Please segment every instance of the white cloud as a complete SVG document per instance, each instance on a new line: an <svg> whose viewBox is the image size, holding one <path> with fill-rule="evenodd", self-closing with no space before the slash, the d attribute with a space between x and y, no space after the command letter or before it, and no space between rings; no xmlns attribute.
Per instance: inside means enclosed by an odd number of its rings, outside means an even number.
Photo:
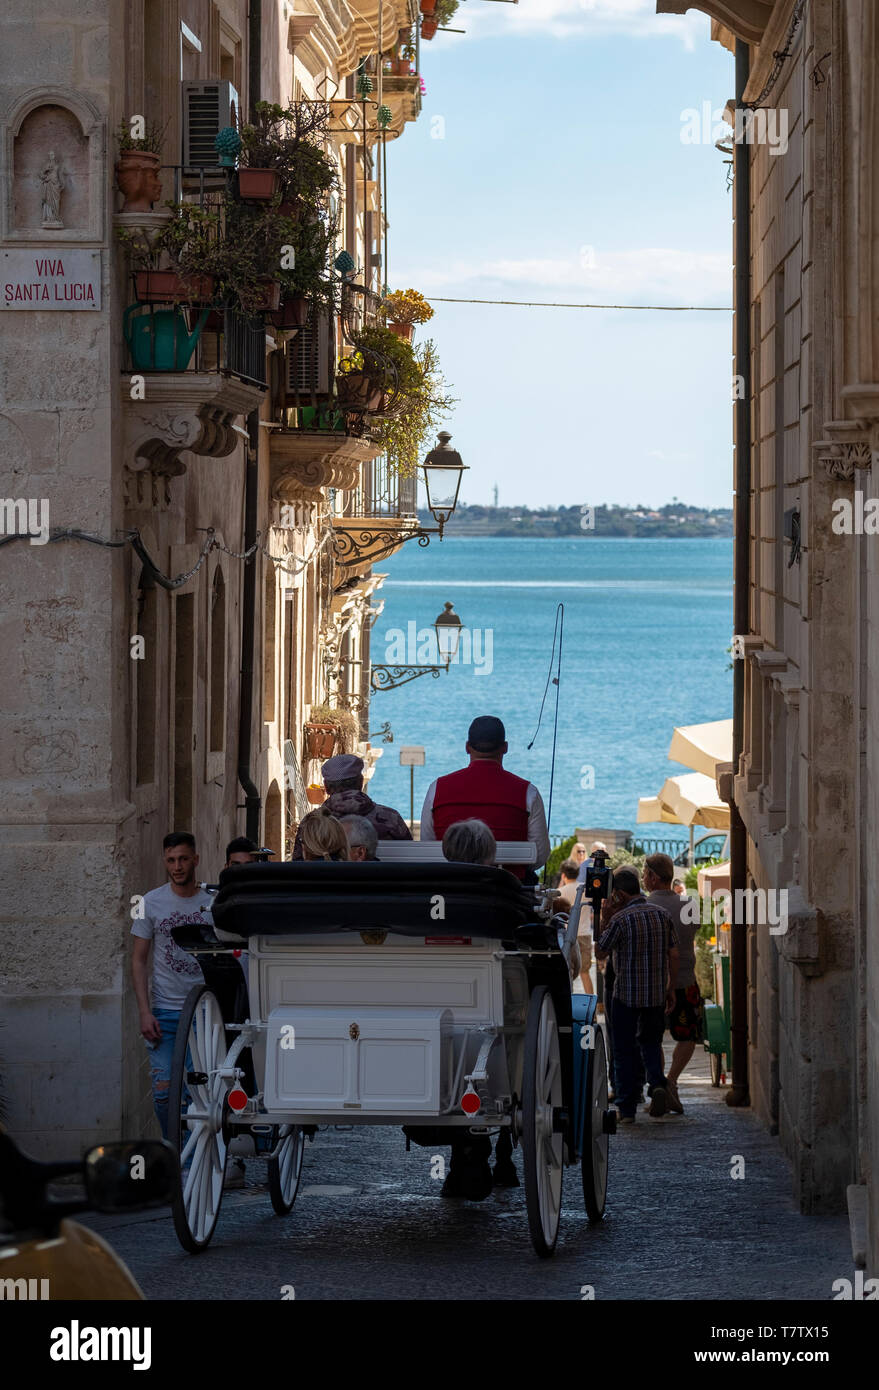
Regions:
<svg viewBox="0 0 879 1390"><path fill-rule="evenodd" d="M594 265L584 266L579 252L568 259L536 258L471 261L460 260L434 265L411 266L394 271L395 283L417 285L426 294L489 298L535 298L579 302L731 305L732 269L728 253L692 251L669 248L647 248L606 253L598 245L594 249Z"/></svg>
<svg viewBox="0 0 879 1390"><path fill-rule="evenodd" d="M500 3L482 3L478 0L469 0L456 14L451 26L466 28L468 36L478 38L520 34L531 36L537 31L557 37L599 37L622 35L639 38L666 35L678 38L688 49L694 48L697 42L709 38L709 19L703 14L694 11L682 16L656 14L655 0L519 0L518 4Z"/></svg>

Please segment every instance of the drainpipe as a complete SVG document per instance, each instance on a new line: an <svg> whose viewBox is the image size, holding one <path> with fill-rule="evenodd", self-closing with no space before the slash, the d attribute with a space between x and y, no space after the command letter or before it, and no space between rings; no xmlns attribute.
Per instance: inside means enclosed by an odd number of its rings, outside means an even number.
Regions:
<svg viewBox="0 0 879 1390"><path fill-rule="evenodd" d="M737 396L735 411L735 529L734 560L734 632L742 637L750 632L751 355L750 326L750 148L744 137L734 144L735 288L735 372L744 385ZM735 912L730 930L730 1018L732 1086L725 1099L730 1106L749 1105L747 1010L748 1006L747 927ZM734 903L744 901L737 893L747 887L747 831L737 807L731 804L730 833L730 885ZM733 734L733 774L737 775L744 744L745 658L734 659ZM735 46L736 108L741 108L749 76L750 56L748 44L737 38Z"/></svg>
<svg viewBox="0 0 879 1390"><path fill-rule="evenodd" d="M254 681L254 659L256 632L256 584L257 564L255 554L244 565L242 605L241 654L239 695L238 779L245 795L245 835L257 844L260 839L261 796L252 776L251 766ZM258 479L259 413L256 409L247 416L248 441L245 484L244 550L248 549L256 542L258 514ZM249 14L249 110L253 119L255 105L260 99L261 31L261 0L251 0Z"/></svg>

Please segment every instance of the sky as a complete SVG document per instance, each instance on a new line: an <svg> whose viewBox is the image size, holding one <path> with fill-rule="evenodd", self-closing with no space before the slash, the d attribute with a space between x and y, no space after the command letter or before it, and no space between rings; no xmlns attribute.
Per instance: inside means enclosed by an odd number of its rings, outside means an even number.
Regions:
<svg viewBox="0 0 879 1390"><path fill-rule="evenodd" d="M415 335L433 337L456 404L447 425L468 469L460 496L467 503L490 503L497 483L500 505L663 504L676 497L699 506L730 506L732 483L731 312L674 313L507 307L439 302L439 297L629 304L731 306L732 208L724 157L715 147L723 105L734 95L733 55L710 40L706 15L656 16L653 0L520 0L519 5L463 0L452 24L467 34L440 33L422 45L421 68L426 87L421 116L388 148L389 287L419 289L434 304L435 318Z"/></svg>

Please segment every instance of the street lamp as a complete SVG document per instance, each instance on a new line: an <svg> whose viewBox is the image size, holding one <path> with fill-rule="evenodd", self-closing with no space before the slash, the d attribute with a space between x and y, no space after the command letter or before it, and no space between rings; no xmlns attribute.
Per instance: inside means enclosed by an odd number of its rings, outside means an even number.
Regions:
<svg viewBox="0 0 879 1390"><path fill-rule="evenodd" d="M458 649L462 624L460 617L453 610L453 604L447 601L444 606L444 610L435 620L434 627L437 637L437 649L440 659L444 664L446 670L454 659Z"/></svg>
<svg viewBox="0 0 879 1390"><path fill-rule="evenodd" d="M438 524L440 540L445 525L456 508L462 476L465 469L459 453L451 448L449 442L452 436L445 430L438 433L438 446L430 452L422 465L427 496L428 507Z"/></svg>
<svg viewBox="0 0 879 1390"><path fill-rule="evenodd" d="M333 535L334 555L339 564L348 567L357 564L372 564L394 553L406 540L417 539L420 546L428 546L431 536L436 535L442 540L444 528L456 507L463 473L468 468L462 462L460 454L449 446L450 434L444 430L437 435L438 443L421 464L429 509L438 527L369 525L369 519L337 518Z"/></svg>
<svg viewBox="0 0 879 1390"><path fill-rule="evenodd" d="M442 613L437 616L433 625L437 640L437 648L441 664L415 664L371 665L370 686L376 691L393 689L427 674L437 679L443 671L447 671L457 652L463 625L459 616L454 612L452 602L446 602ZM414 621L410 626L410 631L416 627Z"/></svg>

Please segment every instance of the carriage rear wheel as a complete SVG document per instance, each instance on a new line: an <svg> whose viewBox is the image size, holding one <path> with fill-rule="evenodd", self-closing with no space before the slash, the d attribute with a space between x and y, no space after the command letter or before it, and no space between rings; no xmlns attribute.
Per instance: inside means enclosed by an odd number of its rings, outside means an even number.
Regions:
<svg viewBox="0 0 879 1390"><path fill-rule="evenodd" d="M290 1125L277 1126L273 1139L273 1147L268 1164L268 1185L272 1207L277 1215L282 1216L289 1214L295 1202L300 1182L306 1133L302 1127Z"/></svg>
<svg viewBox="0 0 879 1390"><path fill-rule="evenodd" d="M554 1253L560 1221L563 1171L563 1134L555 1130L555 1120L562 1104L562 1082L559 1037L555 1010L549 988L542 984L531 993L527 1018L523 1064L522 1105L522 1142L527 1216L533 1245L538 1255L545 1258Z"/></svg>
<svg viewBox="0 0 879 1390"><path fill-rule="evenodd" d="M585 1207L590 1223L601 1220L605 1211L608 1171L608 1154L609 1142L605 1118L608 1107L608 1083L606 1050L602 1028L596 1026L594 1030L594 1042L589 1054L586 1087L586 1109L582 1141L581 1169Z"/></svg>
<svg viewBox="0 0 879 1390"><path fill-rule="evenodd" d="M225 1082L217 1073L227 1054L224 1020L216 997L207 985L195 986L185 1001L178 1024L169 1091L169 1139L180 1155L181 1177L172 1205L174 1227L182 1247L193 1254L206 1248L212 1238L222 1199L227 1147L223 1124L226 1092Z"/></svg>

